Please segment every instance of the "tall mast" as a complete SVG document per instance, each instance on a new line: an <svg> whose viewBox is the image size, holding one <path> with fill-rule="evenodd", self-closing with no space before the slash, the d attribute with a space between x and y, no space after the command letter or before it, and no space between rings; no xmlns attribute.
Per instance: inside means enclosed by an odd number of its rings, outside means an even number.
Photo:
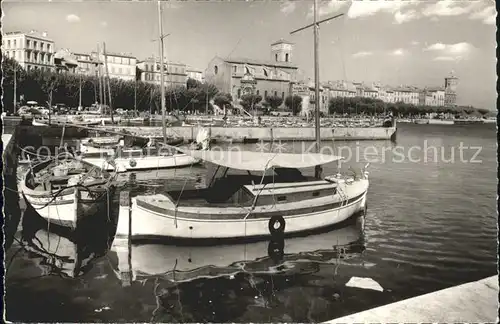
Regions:
<svg viewBox="0 0 500 324"><path fill-rule="evenodd" d="M97 48L97 56L98 64L97 71L97 75L99 90L99 104L102 105L103 103L103 88L102 81L101 76L102 78L101 63L101 58L100 47L98 43Z"/></svg>
<svg viewBox="0 0 500 324"><path fill-rule="evenodd" d="M14 95L13 102L14 106L13 109L14 115L17 111L17 70L17 61L14 61Z"/></svg>
<svg viewBox="0 0 500 324"><path fill-rule="evenodd" d="M106 50L106 46L104 41L103 43L103 50L105 65L106 81L107 81L109 100L109 105L110 111L111 123L114 124L113 115L112 102L112 98L110 84L110 80L108 70L107 59Z"/></svg>
<svg viewBox="0 0 500 324"><path fill-rule="evenodd" d="M163 136L165 144L167 143L166 128L166 118L165 95L164 72L164 48L163 39L164 39L162 23L162 14L161 1L158 1L159 28L160 56L160 82L161 98L162 120L162 126Z"/></svg>
<svg viewBox="0 0 500 324"><path fill-rule="evenodd" d="M79 73L79 108L82 107L82 74L80 70Z"/></svg>
<svg viewBox="0 0 500 324"><path fill-rule="evenodd" d="M339 17L344 15L340 14L329 18L323 19L319 21L317 20L318 0L314 0L314 4L313 8L314 12L314 21L313 23L293 31L289 34L293 34L299 31L306 29L310 27L314 27L314 65L315 87L315 121L316 149L318 153L320 150L320 145L321 141L320 134L320 109L321 101L319 87L320 86L319 77L319 24ZM316 166L316 177L319 177L321 173L321 166Z"/></svg>
<svg viewBox="0 0 500 324"><path fill-rule="evenodd" d="M137 117L137 81L135 78L134 85L134 113Z"/></svg>
<svg viewBox="0 0 500 324"><path fill-rule="evenodd" d="M315 121L316 143L316 149L319 154L320 150L320 145L321 141L320 136L320 107L321 101L319 88L320 84L319 79L319 48L318 43L319 33L318 29L319 27L317 21L317 12L318 0L314 0L314 64L315 86Z"/></svg>

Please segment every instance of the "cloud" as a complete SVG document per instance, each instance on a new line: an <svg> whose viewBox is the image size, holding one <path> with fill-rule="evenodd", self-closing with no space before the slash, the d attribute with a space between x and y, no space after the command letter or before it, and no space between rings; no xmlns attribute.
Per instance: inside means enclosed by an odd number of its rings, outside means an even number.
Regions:
<svg viewBox="0 0 500 324"><path fill-rule="evenodd" d="M497 14L496 9L494 6L489 6L480 10L472 13L469 18L473 20L482 20L483 24L494 25L496 24L496 18Z"/></svg>
<svg viewBox="0 0 500 324"><path fill-rule="evenodd" d="M424 49L428 51L439 50L444 50L446 47L446 45L441 43L436 43L431 45Z"/></svg>
<svg viewBox="0 0 500 324"><path fill-rule="evenodd" d="M347 5L352 5L352 1L340 0L331 0L327 2L329 3L324 4L323 5L321 1L318 1L319 5L318 12L318 17L334 13L345 7ZM309 10L307 17L311 18L312 16L313 18L314 10L314 5L312 5Z"/></svg>
<svg viewBox="0 0 500 324"><path fill-rule="evenodd" d="M458 61L464 59L466 59L468 54L474 49L474 46L466 42L459 42L461 43L451 44L436 43L431 45L424 49L426 51L436 51L441 54L432 60L439 61Z"/></svg>
<svg viewBox="0 0 500 324"><path fill-rule="evenodd" d="M372 52L362 51L355 53L351 56L355 58L360 58L370 56L373 54Z"/></svg>
<svg viewBox="0 0 500 324"><path fill-rule="evenodd" d="M394 14L394 21L396 24L400 24L414 20L418 18L419 16L416 11L417 10L410 10L405 13L398 11Z"/></svg>
<svg viewBox="0 0 500 324"><path fill-rule="evenodd" d="M285 15L287 15L293 12L296 8L296 3L291 1L287 1L287 2L282 3L280 11Z"/></svg>
<svg viewBox="0 0 500 324"><path fill-rule="evenodd" d="M442 0L435 3L427 5L422 12L423 15L428 17L435 16L457 16L469 13L483 3L482 1L474 1L472 2L464 1Z"/></svg>
<svg viewBox="0 0 500 324"><path fill-rule="evenodd" d="M456 61L462 58L460 57L444 56L439 56L432 59L435 61Z"/></svg>
<svg viewBox="0 0 500 324"><path fill-rule="evenodd" d="M397 56L401 56L404 55L404 50L400 48L401 49L397 49L391 52L391 55Z"/></svg>
<svg viewBox="0 0 500 324"><path fill-rule="evenodd" d="M412 41L411 44L415 46L421 44L417 41Z"/></svg>
<svg viewBox="0 0 500 324"><path fill-rule="evenodd" d="M351 6L348 13L349 18L355 18L371 16L379 12L382 12L394 14L401 11L401 9L418 4L418 2L414 1L354 1Z"/></svg>
<svg viewBox="0 0 500 324"><path fill-rule="evenodd" d="M109 24L105 21L103 21L99 24L103 27L107 27L108 25Z"/></svg>
<svg viewBox="0 0 500 324"><path fill-rule="evenodd" d="M66 17L66 21L70 22L71 23L75 23L80 22L81 18L74 14L68 14Z"/></svg>

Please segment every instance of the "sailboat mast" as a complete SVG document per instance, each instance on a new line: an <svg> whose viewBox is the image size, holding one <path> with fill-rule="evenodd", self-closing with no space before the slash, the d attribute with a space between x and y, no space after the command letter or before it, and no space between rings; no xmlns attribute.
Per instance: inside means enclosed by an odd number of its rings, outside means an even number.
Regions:
<svg viewBox="0 0 500 324"><path fill-rule="evenodd" d="M17 70L17 61L15 61L14 68L14 97L13 102L14 106L13 109L14 115L17 111Z"/></svg>
<svg viewBox="0 0 500 324"><path fill-rule="evenodd" d="M82 78L81 71L79 71L79 108L82 107Z"/></svg>
<svg viewBox="0 0 500 324"><path fill-rule="evenodd" d="M316 145L316 149L319 154L320 150L320 145L321 141L320 136L320 107L321 101L319 87L320 84L319 79L319 39L318 41L319 36L318 29L319 27L317 21L317 12L318 0L314 0L314 65L315 87L315 125Z"/></svg>
<svg viewBox="0 0 500 324"><path fill-rule="evenodd" d="M114 124L113 114L112 103L112 98L110 84L110 80L108 70L106 50L106 46L104 41L103 44L103 50L105 65L105 69L107 85L108 88L109 102L110 113L111 123Z"/></svg>
<svg viewBox="0 0 500 324"><path fill-rule="evenodd" d="M162 120L162 129L164 141L165 145L167 143L166 128L166 118L165 95L164 72L164 52L163 35L162 18L161 1L158 1L159 28L160 38L159 40L160 44L160 82L161 98Z"/></svg>
<svg viewBox="0 0 500 324"><path fill-rule="evenodd" d="M103 103L103 86L102 81L101 58L100 47L98 43L97 48L97 61L98 59L97 75L99 90L99 104L102 105Z"/></svg>

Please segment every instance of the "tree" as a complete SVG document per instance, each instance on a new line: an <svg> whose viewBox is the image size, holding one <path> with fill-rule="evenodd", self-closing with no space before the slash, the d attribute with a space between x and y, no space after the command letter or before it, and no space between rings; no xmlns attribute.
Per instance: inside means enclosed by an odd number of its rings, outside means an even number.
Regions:
<svg viewBox="0 0 500 324"><path fill-rule="evenodd" d="M21 94L19 90L23 89L22 85L24 82L26 77L26 73L16 60L4 56L2 62L3 77L2 88L2 94L3 96L2 103L5 111L14 112L14 69L16 72L16 97L19 98Z"/></svg>
<svg viewBox="0 0 500 324"><path fill-rule="evenodd" d="M192 88L198 88L202 86L202 83L197 80L190 78L189 77L186 83L186 86L188 90Z"/></svg>
<svg viewBox="0 0 500 324"><path fill-rule="evenodd" d="M223 109L225 106L231 104L232 100L232 96L228 93L219 93L215 95L214 99L214 103L218 106Z"/></svg>
<svg viewBox="0 0 500 324"><path fill-rule="evenodd" d="M249 110L256 106L256 105L262 101L262 97L261 95L253 94L244 94L246 95L241 96L241 105L247 110Z"/></svg>
<svg viewBox="0 0 500 324"><path fill-rule="evenodd" d="M283 102L283 98L282 98L278 96L270 96L266 98L266 102L268 103L271 108L271 109L276 110Z"/></svg>
<svg viewBox="0 0 500 324"><path fill-rule="evenodd" d="M285 100L285 104L288 109L292 111L292 113L294 116L300 113L300 112L302 108L302 97L298 96L299 95L294 95L292 96L287 96L287 98Z"/></svg>

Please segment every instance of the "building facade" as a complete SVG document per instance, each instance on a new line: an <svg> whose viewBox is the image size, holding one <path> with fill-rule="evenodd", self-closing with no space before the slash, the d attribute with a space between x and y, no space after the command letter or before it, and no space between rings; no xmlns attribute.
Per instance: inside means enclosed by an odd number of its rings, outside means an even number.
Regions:
<svg viewBox="0 0 500 324"><path fill-rule="evenodd" d="M205 75L205 81L214 84L220 91L231 94L234 102L238 102L243 93L241 80L246 75L251 75L255 82L255 94L263 96L263 101L270 96L278 96L284 99L292 93L292 85L295 81L297 73L298 67L292 64L291 60L292 56L292 43L281 40L271 45L271 54L274 60L257 60L246 58L225 58L215 57L209 63Z"/></svg>
<svg viewBox="0 0 500 324"><path fill-rule="evenodd" d="M77 61L78 65L78 71L84 75L91 76L97 76L98 74L98 68L100 65L102 70L103 62L99 62L98 60L93 59L91 54L81 53L73 53Z"/></svg>
<svg viewBox="0 0 500 324"><path fill-rule="evenodd" d="M127 81L131 81L136 80L136 71L137 59L133 56L129 54L117 53L106 53L106 55L102 53L93 52L89 55L92 60L103 64L101 65L104 70L102 72L106 74L106 62L107 64L107 72L110 78L116 78L121 79ZM105 62L105 55L107 60Z"/></svg>
<svg viewBox="0 0 500 324"><path fill-rule="evenodd" d="M458 78L451 72L449 77L445 77L445 105L448 106L455 106L457 102L457 94Z"/></svg>
<svg viewBox="0 0 500 324"><path fill-rule="evenodd" d="M445 106L445 90L442 88L424 88L420 93L419 101L419 105L426 106L436 106L440 107Z"/></svg>
<svg viewBox="0 0 500 324"><path fill-rule="evenodd" d="M9 32L4 34L2 38L2 53L6 56L14 59L26 70L37 69L43 71L50 71L54 70L54 41L47 36L47 33L32 30L28 33L16 32Z"/></svg>
<svg viewBox="0 0 500 324"><path fill-rule="evenodd" d="M189 66L186 66L186 69L187 79L193 79L203 83L204 80L203 73L202 71Z"/></svg>
<svg viewBox="0 0 500 324"><path fill-rule="evenodd" d="M172 62L167 62L165 59L164 64L164 83L166 87L186 86L187 78L188 78L186 65L182 63ZM155 58L148 58L148 59L141 61L137 64L137 80L144 81L142 82L152 83L160 85L160 62Z"/></svg>

